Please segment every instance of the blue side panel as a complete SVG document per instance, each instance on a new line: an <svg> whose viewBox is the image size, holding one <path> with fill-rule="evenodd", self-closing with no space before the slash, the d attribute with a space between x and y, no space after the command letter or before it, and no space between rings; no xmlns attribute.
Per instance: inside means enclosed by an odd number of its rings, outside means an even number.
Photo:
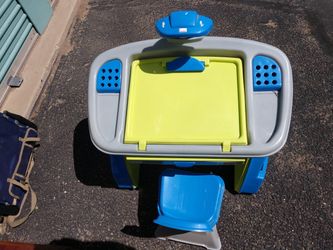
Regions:
<svg viewBox="0 0 333 250"><path fill-rule="evenodd" d="M184 57L180 57L166 64L166 67L168 71L181 72L200 72L204 71L205 67L205 66L204 62L198 60L192 57L186 56Z"/></svg>
<svg viewBox="0 0 333 250"><path fill-rule="evenodd" d="M269 157L259 157L257 158L251 158L249 163L248 166L246 175L245 175L243 183L240 189L240 193L250 193L252 194L258 192L258 191L264 180L267 168L268 162Z"/></svg>
<svg viewBox="0 0 333 250"><path fill-rule="evenodd" d="M253 85L254 91L276 91L281 89L282 85L282 77L281 70L279 65L276 61L271 58L264 56L256 56L253 60Z"/></svg>
<svg viewBox="0 0 333 250"><path fill-rule="evenodd" d="M125 162L125 158L122 156L114 155L110 155L110 159L112 174L114 179L118 186L118 188L125 189L131 189L133 188L133 184L128 173L127 168Z"/></svg>
<svg viewBox="0 0 333 250"><path fill-rule="evenodd" d="M116 59L105 62L99 70L97 76L96 88L97 92L102 93L120 93L121 86L122 64L120 60L119 59Z"/></svg>

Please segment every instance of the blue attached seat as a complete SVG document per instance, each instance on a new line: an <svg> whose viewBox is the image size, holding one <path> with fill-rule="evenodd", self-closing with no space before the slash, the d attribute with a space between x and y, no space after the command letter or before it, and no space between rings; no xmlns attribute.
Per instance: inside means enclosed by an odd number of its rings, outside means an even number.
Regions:
<svg viewBox="0 0 333 250"><path fill-rule="evenodd" d="M211 174L194 173L177 169L168 169L164 171L163 170L160 181L160 189L158 207L159 217L153 221L157 224L167 227L181 230L199 232L207 232L212 231L218 220L222 203L223 196L225 188L224 181L218 176Z"/></svg>

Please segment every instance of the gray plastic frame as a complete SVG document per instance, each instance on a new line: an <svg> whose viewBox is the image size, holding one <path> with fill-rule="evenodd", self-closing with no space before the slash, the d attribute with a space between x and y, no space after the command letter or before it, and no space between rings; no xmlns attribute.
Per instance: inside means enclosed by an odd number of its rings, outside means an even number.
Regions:
<svg viewBox="0 0 333 250"><path fill-rule="evenodd" d="M199 157L251 157L272 155L283 147L287 139L291 118L293 90L292 70L287 56L280 50L270 45L254 41L235 38L213 37L204 37L200 39L180 40L155 39L131 43L108 50L99 55L92 64L90 70L88 93L89 126L91 139L94 145L100 150L108 154L147 156ZM249 144L245 146L231 145L231 152L222 152L221 145L164 145L148 144L145 151L138 151L138 144L125 144L124 139L131 64L133 60L162 57L183 56L183 55L198 56L214 56L237 57L243 59L245 90L247 126ZM252 61L256 55L262 55L270 57L277 61L281 68L283 85L279 92L268 91L260 92L253 92ZM99 68L107 61L112 59L120 59L122 63L122 85L120 93L97 93L96 88L96 79Z"/></svg>

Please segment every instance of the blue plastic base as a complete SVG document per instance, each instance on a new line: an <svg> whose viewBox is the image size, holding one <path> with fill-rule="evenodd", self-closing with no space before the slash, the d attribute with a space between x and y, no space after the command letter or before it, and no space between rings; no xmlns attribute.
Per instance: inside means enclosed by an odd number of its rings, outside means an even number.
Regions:
<svg viewBox="0 0 333 250"><path fill-rule="evenodd" d="M212 231L218 220L222 203L223 196L225 188L222 178L211 174L206 174L194 173L177 169L167 169L161 174L158 210L159 214L158 218L154 220L155 223L163 226L180 230L199 232L205 232Z"/></svg>
<svg viewBox="0 0 333 250"><path fill-rule="evenodd" d="M262 184L264 180L267 168L269 157L259 157L257 158L252 158L248 160L250 161L248 164L247 171L240 189L240 193L251 193L249 194L257 193Z"/></svg>
<svg viewBox="0 0 333 250"><path fill-rule="evenodd" d="M110 155L110 159L112 174L115 181L119 189L131 189L133 188L133 184L130 177L128 173L127 167L125 163L125 160L124 156L114 155Z"/></svg>

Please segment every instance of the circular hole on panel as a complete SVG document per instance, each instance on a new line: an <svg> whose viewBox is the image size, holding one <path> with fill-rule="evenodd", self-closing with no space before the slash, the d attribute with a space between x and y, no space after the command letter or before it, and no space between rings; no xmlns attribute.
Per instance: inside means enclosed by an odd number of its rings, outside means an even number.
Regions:
<svg viewBox="0 0 333 250"><path fill-rule="evenodd" d="M265 64L264 69L268 69L268 65L266 65Z"/></svg>
<svg viewBox="0 0 333 250"><path fill-rule="evenodd" d="M272 81L273 84L277 84L277 81L275 80Z"/></svg>
<svg viewBox="0 0 333 250"><path fill-rule="evenodd" d="M256 83L257 85L261 85L261 81L257 81Z"/></svg>
<svg viewBox="0 0 333 250"><path fill-rule="evenodd" d="M104 69L102 69L102 72L105 73L107 71Z"/></svg>
<svg viewBox="0 0 333 250"><path fill-rule="evenodd" d="M117 69L115 69L115 72L118 73L120 71Z"/></svg>
<svg viewBox="0 0 333 250"><path fill-rule="evenodd" d="M111 80L113 78L110 76L108 76L108 79Z"/></svg>
<svg viewBox="0 0 333 250"><path fill-rule="evenodd" d="M267 77L270 75L267 73L265 73L264 76Z"/></svg>
<svg viewBox="0 0 333 250"><path fill-rule="evenodd" d="M269 84L269 82L270 81L266 80L265 79L264 84L268 85L266 84Z"/></svg>
<svg viewBox="0 0 333 250"><path fill-rule="evenodd" d="M109 86L107 87L111 87L111 83L106 84Z"/></svg>
<svg viewBox="0 0 333 250"><path fill-rule="evenodd" d="M278 67L275 65L270 66L273 68L271 69L276 69Z"/></svg>
<svg viewBox="0 0 333 250"><path fill-rule="evenodd" d="M106 85L103 83L101 83L101 86L104 87Z"/></svg>
<svg viewBox="0 0 333 250"><path fill-rule="evenodd" d="M257 72L256 77L260 78L258 77L261 77L261 75L262 74L258 73Z"/></svg>
<svg viewBox="0 0 333 250"><path fill-rule="evenodd" d="M116 86L114 87L118 87L118 84L117 83L113 84Z"/></svg>
<svg viewBox="0 0 333 250"><path fill-rule="evenodd" d="M274 71L272 74L273 77L276 77L277 75L276 71L275 73Z"/></svg>
<svg viewBox="0 0 333 250"><path fill-rule="evenodd" d="M258 70L262 69L261 68L260 65L257 65L256 68Z"/></svg>
<svg viewBox="0 0 333 250"><path fill-rule="evenodd" d="M120 78L117 76L115 76L115 79L118 80Z"/></svg>
<svg viewBox="0 0 333 250"><path fill-rule="evenodd" d="M105 76L102 76L101 79L104 80L105 80Z"/></svg>
<svg viewBox="0 0 333 250"><path fill-rule="evenodd" d="M112 73L112 69L108 69L108 72L111 73Z"/></svg>

